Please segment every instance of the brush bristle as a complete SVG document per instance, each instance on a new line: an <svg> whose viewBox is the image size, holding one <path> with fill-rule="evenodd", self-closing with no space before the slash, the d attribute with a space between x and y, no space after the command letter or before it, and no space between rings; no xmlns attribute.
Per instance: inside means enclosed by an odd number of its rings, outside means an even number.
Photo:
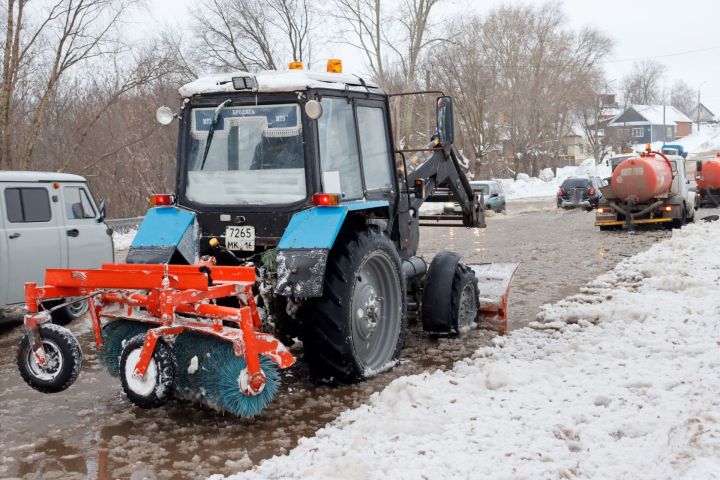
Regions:
<svg viewBox="0 0 720 480"><path fill-rule="evenodd" d="M202 371L203 367L212 351L221 347L225 342L209 335L192 332L184 332L176 337L174 348L177 366L176 371L176 394L182 398L204 402Z"/></svg>
<svg viewBox="0 0 720 480"><path fill-rule="evenodd" d="M246 366L245 358L237 358L234 354L232 348L227 342L212 351L203 368L203 386L207 399L208 404L241 417L252 417L259 414L274 398L279 388L280 380L276 365L266 357L261 357L261 368L266 377L267 382L264 389L259 395L252 397L246 395L240 390L238 379L242 371Z"/></svg>
<svg viewBox="0 0 720 480"><path fill-rule="evenodd" d="M98 351L97 356L100 363L108 372L112 377L119 377L119 363L123 347L126 341L138 334L146 332L150 327L150 325L138 322L123 320L115 320L103 326L102 331L103 347Z"/></svg>

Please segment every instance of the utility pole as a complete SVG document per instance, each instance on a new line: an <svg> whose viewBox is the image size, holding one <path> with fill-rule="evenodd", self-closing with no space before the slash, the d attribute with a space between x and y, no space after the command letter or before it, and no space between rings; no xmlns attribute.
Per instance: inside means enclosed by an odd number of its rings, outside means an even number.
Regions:
<svg viewBox="0 0 720 480"><path fill-rule="evenodd" d="M697 111L697 127L698 133L700 130L700 119L701 121L700 109L701 87L708 81L703 81L698 87Z"/></svg>

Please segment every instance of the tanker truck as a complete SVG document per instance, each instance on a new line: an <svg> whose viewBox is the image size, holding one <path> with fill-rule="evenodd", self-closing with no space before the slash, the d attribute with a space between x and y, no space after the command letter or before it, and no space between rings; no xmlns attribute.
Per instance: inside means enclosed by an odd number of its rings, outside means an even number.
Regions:
<svg viewBox="0 0 720 480"><path fill-rule="evenodd" d="M700 207L720 207L720 151L715 158L708 160L697 160L696 179L698 194L698 202Z"/></svg>
<svg viewBox="0 0 720 480"><path fill-rule="evenodd" d="M687 174L686 161L684 157L679 155L669 155L653 151L648 144L646 151L622 161L613 171L610 183L601 189L603 196L597 209L595 226L599 226L602 231L626 228L632 230L636 225L653 224L664 224L672 228L679 228L687 222L694 220L696 206L695 177Z"/></svg>

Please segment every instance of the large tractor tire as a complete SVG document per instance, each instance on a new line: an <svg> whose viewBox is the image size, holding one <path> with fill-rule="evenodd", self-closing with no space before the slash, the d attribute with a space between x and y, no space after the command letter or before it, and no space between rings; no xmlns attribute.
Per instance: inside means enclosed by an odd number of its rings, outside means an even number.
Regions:
<svg viewBox="0 0 720 480"><path fill-rule="evenodd" d="M401 261L395 246L385 235L370 229L359 232L354 232L339 238L329 255L324 282L323 296L308 302L300 312L303 325L303 341L306 360L314 376L321 380L336 383L352 383L371 377L391 367L398 359L403 343L406 324L406 303L405 282L401 267Z"/></svg>

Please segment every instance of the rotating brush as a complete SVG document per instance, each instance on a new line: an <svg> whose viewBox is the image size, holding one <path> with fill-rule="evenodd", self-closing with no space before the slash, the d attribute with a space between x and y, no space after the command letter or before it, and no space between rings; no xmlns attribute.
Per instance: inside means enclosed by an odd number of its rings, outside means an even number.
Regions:
<svg viewBox="0 0 720 480"><path fill-rule="evenodd" d="M174 345L174 351L176 359L176 394L180 397L201 402L205 401L202 377L203 368L213 350L220 348L225 342L209 335L192 332L184 332L177 336Z"/></svg>
<svg viewBox="0 0 720 480"><path fill-rule="evenodd" d="M126 341L138 334L147 332L151 325L125 320L115 320L102 327L102 336L103 344L101 350L98 351L97 356L100 363L108 372L112 377L119 377L119 365L123 347Z"/></svg>
<svg viewBox="0 0 720 480"><path fill-rule="evenodd" d="M260 413L274 398L279 388L280 380L276 365L270 360L262 356L260 364L262 371L266 377L266 385L260 394L253 397L245 395L240 389L239 378L246 365L245 359L236 357L230 344L224 343L213 350L202 368L202 382L207 404L212 407L229 412L240 417L252 417Z"/></svg>

